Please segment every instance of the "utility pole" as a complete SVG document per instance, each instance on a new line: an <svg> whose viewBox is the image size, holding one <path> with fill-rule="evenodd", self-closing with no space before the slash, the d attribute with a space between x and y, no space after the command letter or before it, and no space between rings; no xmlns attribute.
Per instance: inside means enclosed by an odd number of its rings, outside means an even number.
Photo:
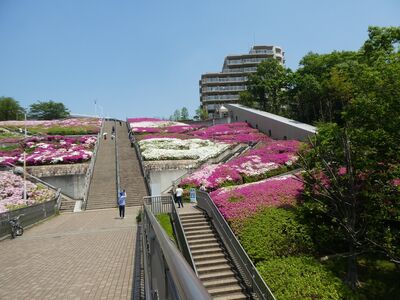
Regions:
<svg viewBox="0 0 400 300"><path fill-rule="evenodd" d="M24 184L23 197L25 203L27 199L26 176L26 153L25 148L24 146L23 159L23 176ZM26 124L26 113L24 113L24 142L26 142L27 135Z"/></svg>

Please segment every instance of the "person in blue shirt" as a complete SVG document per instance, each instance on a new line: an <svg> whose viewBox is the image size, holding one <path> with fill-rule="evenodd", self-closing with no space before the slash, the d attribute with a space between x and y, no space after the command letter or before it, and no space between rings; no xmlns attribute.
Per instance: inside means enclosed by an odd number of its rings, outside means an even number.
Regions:
<svg viewBox="0 0 400 300"><path fill-rule="evenodd" d="M122 192L120 192L118 201L119 209L119 215L122 220L125 216L125 210L126 198L126 194L125 190L122 190Z"/></svg>

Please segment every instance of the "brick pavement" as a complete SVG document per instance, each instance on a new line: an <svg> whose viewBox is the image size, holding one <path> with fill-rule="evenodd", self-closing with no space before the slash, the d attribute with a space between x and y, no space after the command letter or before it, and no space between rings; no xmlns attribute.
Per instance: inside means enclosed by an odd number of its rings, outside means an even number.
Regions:
<svg viewBox="0 0 400 300"><path fill-rule="evenodd" d="M132 292L132 284L136 231L136 217L139 207L129 207L123 220L117 218L117 209L111 209L92 211L87 211L80 213L64 213L25 231L24 235L13 240L8 239L0 242L0 299L130 299Z"/></svg>

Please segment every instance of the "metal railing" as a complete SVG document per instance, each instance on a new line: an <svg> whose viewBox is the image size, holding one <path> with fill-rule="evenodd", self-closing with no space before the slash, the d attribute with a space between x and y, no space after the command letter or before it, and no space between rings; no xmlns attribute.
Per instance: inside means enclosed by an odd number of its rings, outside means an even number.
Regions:
<svg viewBox="0 0 400 300"><path fill-rule="evenodd" d="M174 232L177 241L178 247L188 263L192 268L197 276L197 271L194 262L194 260L190 251L189 244L186 238L180 218L175 206L173 196L171 195L160 195L154 196L144 197L144 202L151 210L154 215L165 213L169 214L171 218Z"/></svg>
<svg viewBox="0 0 400 300"><path fill-rule="evenodd" d="M202 210L206 211L219 236L224 244L229 254L244 280L249 291L256 299L262 299L275 300L275 298L271 291L262 278L255 267L233 232L211 199L208 193L200 191L197 191L197 204Z"/></svg>
<svg viewBox="0 0 400 300"><path fill-rule="evenodd" d="M102 124L99 132L97 136L97 140L94 148L92 157L87 170L86 173L85 178L84 193L83 198L82 209L86 209L88 195L91 181L93 173L95 162L97 158L97 154L100 142L104 128L105 121L103 117L102 122Z"/></svg>
<svg viewBox="0 0 400 300"><path fill-rule="evenodd" d="M139 163L141 170L142 176L144 177L147 191L148 196L149 195L151 195L151 190L149 182L149 175L144 166L144 161L139 147L133 133L130 128L129 122L127 120L126 122L127 127L129 134L129 138L132 146L134 146L137 158L138 158Z"/></svg>
<svg viewBox="0 0 400 300"><path fill-rule="evenodd" d="M151 206L144 203L142 217L142 236L143 250L145 299L153 300L158 299L186 299L212 299L203 285L179 251L161 227L151 210Z"/></svg>
<svg viewBox="0 0 400 300"><path fill-rule="evenodd" d="M57 213L58 213L61 201L60 202L61 196L60 190L59 188L56 194L53 199L26 207L6 212L0 214L0 238L3 238L11 234L11 228L9 222L10 219L18 216L23 215L20 219L21 225L25 228L30 227L36 223L45 219Z"/></svg>
<svg viewBox="0 0 400 300"><path fill-rule="evenodd" d="M119 158L119 154L118 150L117 141L118 137L116 127L116 121L114 121L114 136L115 154L116 173L116 200L118 205L118 203L120 188L120 183Z"/></svg>
<svg viewBox="0 0 400 300"><path fill-rule="evenodd" d="M174 229L175 235L177 239L178 245L179 248L186 260L191 267L197 276L198 274L194 261L192 254L189 247L189 243L188 242L178 213L176 209L176 207L173 203L172 207L171 216L172 222ZM172 203L174 201L172 196L170 196Z"/></svg>

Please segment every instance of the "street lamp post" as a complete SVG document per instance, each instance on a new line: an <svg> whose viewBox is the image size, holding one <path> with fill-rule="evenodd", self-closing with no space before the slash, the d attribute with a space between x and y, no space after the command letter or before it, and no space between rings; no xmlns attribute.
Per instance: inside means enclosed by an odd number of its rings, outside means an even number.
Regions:
<svg viewBox="0 0 400 300"><path fill-rule="evenodd" d="M26 176L26 153L25 148L24 146L23 159L23 178L24 182L23 199L25 203L27 199ZM25 142L27 137L26 122L26 113L24 113L24 142Z"/></svg>

